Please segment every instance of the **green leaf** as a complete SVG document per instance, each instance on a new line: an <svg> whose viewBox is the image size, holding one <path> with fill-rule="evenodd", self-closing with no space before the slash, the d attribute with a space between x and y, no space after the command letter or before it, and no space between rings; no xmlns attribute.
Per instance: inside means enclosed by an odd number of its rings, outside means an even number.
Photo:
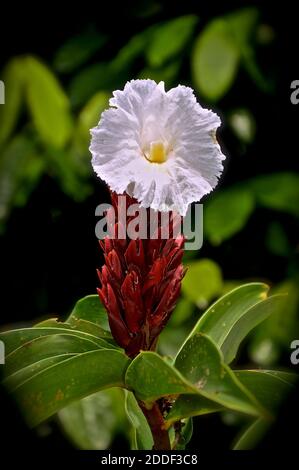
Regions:
<svg viewBox="0 0 299 470"><path fill-rule="evenodd" d="M42 327L69 328L91 334L100 338L111 339L112 337L110 330L107 313L99 299L98 295L88 295L77 301L71 313L64 324L56 319L49 319L40 323L35 326Z"/></svg>
<svg viewBox="0 0 299 470"><path fill-rule="evenodd" d="M275 412L292 389L294 384L298 378L296 374L278 371L256 370L252 370L246 371L242 370L240 371L236 371L236 374L239 379L258 399L264 406ZM243 429L237 438L233 446L234 450L246 450L253 449L256 445L264 436L272 423L261 418L259 418Z"/></svg>
<svg viewBox="0 0 299 470"><path fill-rule="evenodd" d="M262 418L258 418L258 419L252 422L244 429L242 431L237 438L233 446L233 450L251 450L255 448L258 443L264 436L270 427L272 422L267 421Z"/></svg>
<svg viewBox="0 0 299 470"><path fill-rule="evenodd" d="M192 316L195 307L194 306L193 302L191 301L187 298L181 297L178 301L174 311L172 314L168 324L169 325L173 327L180 326L190 319Z"/></svg>
<svg viewBox="0 0 299 470"><path fill-rule="evenodd" d="M284 399L293 387L293 385L298 378L296 374L278 371L252 370L242 370L233 372L237 379L256 400L270 413L275 413ZM168 426L177 421L185 417L201 415L215 412L223 410L224 406L200 396L192 395L181 395L174 404L166 419ZM198 365L194 366L187 355L184 359L186 367L190 369L194 375L196 373Z"/></svg>
<svg viewBox="0 0 299 470"><path fill-rule="evenodd" d="M193 422L192 418L188 418L188 419L182 421L183 426L181 432L179 441L176 445L174 450L185 450L185 449L187 445L190 441L192 437L193 433Z"/></svg>
<svg viewBox="0 0 299 470"><path fill-rule="evenodd" d="M299 324L297 316L299 301L298 283L297 279L292 280L290 279L280 284L273 289L274 294L283 294L281 301L273 310L271 315L263 324L256 328L249 346L249 353L252 360L256 363L264 367L272 366L276 362L283 351L289 352L290 344L293 338L299 335Z"/></svg>
<svg viewBox="0 0 299 470"><path fill-rule="evenodd" d="M193 329L188 338L192 337L195 333L200 332L205 334L212 338L223 353L225 362L229 364L234 359L241 342L251 330L270 315L278 305L281 300L281 296L274 296L267 298L268 285L260 283L250 283L236 288L216 301L204 314L199 320Z"/></svg>
<svg viewBox="0 0 299 470"><path fill-rule="evenodd" d="M271 90L272 86L264 77L257 64L255 56L255 52L253 47L254 41L253 37L258 23L259 13L255 7L251 7L242 9L226 15L226 19L235 41L239 48L243 65L256 84L262 91L266 92Z"/></svg>
<svg viewBox="0 0 299 470"><path fill-rule="evenodd" d="M48 168L48 172L56 179L63 193L67 195L77 202L83 201L91 192L91 186L89 182L90 174L90 163L86 153L82 154L74 149L73 146L63 149L46 146L44 154L44 159L46 160Z"/></svg>
<svg viewBox="0 0 299 470"><path fill-rule="evenodd" d="M158 352L163 356L173 357L175 356L183 341L184 341L189 330L186 326L175 327L171 327L169 324L168 327L163 329L159 336L158 345Z"/></svg>
<svg viewBox="0 0 299 470"><path fill-rule="evenodd" d="M224 363L220 352L217 347L209 337L197 332L186 342L176 358L175 363L176 368L188 381L196 386L203 397L213 401L218 404L233 410L255 415L259 414L262 410L259 404L255 399L241 383L237 379L232 370Z"/></svg>
<svg viewBox="0 0 299 470"><path fill-rule="evenodd" d="M72 123L68 99L53 73L42 63L34 57L28 56L24 59L24 74L26 74L26 95L29 109L31 113L36 128L40 136L44 142L58 148L62 148L67 142L71 134L72 128Z"/></svg>
<svg viewBox="0 0 299 470"><path fill-rule="evenodd" d="M277 371L265 371L259 370L245 371L235 371L235 375L239 380L264 407L271 413L275 412L280 404L287 395L296 379L295 374L280 375L281 373ZM199 396L193 395L181 395L176 401L166 419L168 426L174 422L189 416L197 416L222 411L225 407ZM265 429L271 424L271 420L260 419Z"/></svg>
<svg viewBox="0 0 299 470"><path fill-rule="evenodd" d="M54 59L54 66L60 73L68 73L73 71L86 62L102 47L107 40L106 37L92 30L71 38L59 48Z"/></svg>
<svg viewBox="0 0 299 470"><path fill-rule="evenodd" d="M78 336L68 331L63 333L61 329L61 332L57 334L44 335L28 341L13 351L6 355L5 374L9 375L27 366L49 357L67 353L80 353L105 347L109 347L109 344L101 340L100 345L96 341L97 339L90 335Z"/></svg>
<svg viewBox="0 0 299 470"><path fill-rule="evenodd" d="M256 61L254 46L254 32L255 34L258 23L259 13L256 7L247 7L229 14L225 17L230 30L235 42L238 46L240 51L242 63L244 67L255 83L263 92L268 92L272 90L273 86L263 75Z"/></svg>
<svg viewBox="0 0 299 470"><path fill-rule="evenodd" d="M249 309L237 322L232 328L228 334L221 347L226 361L228 364L233 361L236 356L239 347L244 338L250 333L250 331L266 319L271 315L282 301L282 297L278 295L274 295L258 303Z"/></svg>
<svg viewBox="0 0 299 470"><path fill-rule="evenodd" d="M199 416L216 412L223 410L225 407L221 405L203 397L199 395L189 395L183 394L178 397L169 413L166 418L166 422L168 427L172 425L175 422L188 417Z"/></svg>
<svg viewBox="0 0 299 470"><path fill-rule="evenodd" d="M111 342L112 337L111 333L98 325L98 324L85 320L81 319L75 320L75 318L73 318L71 324L72 329L83 332L88 333L94 336L108 340L109 340L109 344L113 344L112 340Z"/></svg>
<svg viewBox="0 0 299 470"><path fill-rule="evenodd" d="M299 216L299 174L285 172L283 173L277 173L266 175L261 175L249 181L248 186L253 192L259 204L270 209L286 212L295 216Z"/></svg>
<svg viewBox="0 0 299 470"><path fill-rule="evenodd" d="M76 128L74 134L74 138L75 138L80 150L84 151L88 147L90 138L90 129L95 126L99 122L101 114L105 109L109 107L109 96L108 92L100 91L93 96L82 109L79 114Z"/></svg>
<svg viewBox="0 0 299 470"><path fill-rule="evenodd" d="M155 353L151 352L142 352L133 360L126 373L126 383L128 388L134 391L137 398L145 402L150 406L152 402L164 396L188 395L193 394L204 398L205 403L209 400L233 410L256 416L265 412L254 398L236 378L231 370L221 361L221 357L216 347L209 338L198 334L189 340L176 361L175 367L168 363ZM178 420L176 415L174 421Z"/></svg>
<svg viewBox="0 0 299 470"><path fill-rule="evenodd" d="M125 391L126 395L125 407L128 418L133 428L133 444L134 450L151 450L153 447L153 439L152 434L146 419L137 402L137 401L132 392Z"/></svg>
<svg viewBox="0 0 299 470"><path fill-rule="evenodd" d="M235 40L238 44L241 47L248 44L249 39L250 40L258 21L259 16L259 12L257 8L253 7L248 7L232 12L225 16L227 22L228 22L230 30Z"/></svg>
<svg viewBox="0 0 299 470"><path fill-rule="evenodd" d="M203 96L210 100L215 101L221 98L230 88L236 76L240 57L240 51L232 36L228 23L223 18L219 18L212 21L205 27L196 40L192 57L192 65L193 79L196 87Z"/></svg>
<svg viewBox="0 0 299 470"><path fill-rule="evenodd" d="M57 328L68 329L90 334L96 337L101 338L108 340L110 344L112 344L111 340L112 336L110 332L101 328L98 324L85 320L72 318L71 324L62 322L60 322L56 319L49 319L41 322L35 325L35 327L50 328Z"/></svg>
<svg viewBox="0 0 299 470"><path fill-rule="evenodd" d="M0 104L0 146L8 139L14 129L15 125L16 125L22 103L24 87L24 82L22 60L18 58L14 58L6 66L1 77L5 85L5 104Z"/></svg>
<svg viewBox="0 0 299 470"><path fill-rule="evenodd" d="M125 372L129 363L129 359L122 352L115 350L102 349L78 354L75 356L53 365L32 376L23 383L14 391L14 395L23 410L26 419L31 426L35 426L69 404L103 389L113 387L124 387L124 378Z"/></svg>
<svg viewBox="0 0 299 470"><path fill-rule="evenodd" d="M76 447L83 450L103 450L110 447L115 436L123 432L127 423L123 405L124 399L122 390L117 388L102 391L75 402L58 412L59 421L63 429L66 434Z"/></svg>
<svg viewBox="0 0 299 470"><path fill-rule="evenodd" d="M79 300L76 304L70 316L68 317L67 322L71 324L71 325L75 323L79 320L85 320L96 324L103 329L110 332L107 313L105 309L101 303L99 297L96 295L89 295Z"/></svg>
<svg viewBox="0 0 299 470"><path fill-rule="evenodd" d="M113 60L111 64L114 73L121 73L124 69L127 73L136 59L144 54L144 51L147 47L152 37L153 32L155 28L151 26L145 30L140 33L133 36L119 51L116 56Z"/></svg>
<svg viewBox="0 0 299 470"><path fill-rule="evenodd" d="M84 69L76 75L70 84L70 97L71 101L74 106L83 105L97 92L105 90L110 91L124 86L125 82L130 78L130 71L135 60L143 54L152 33L152 27L132 37L124 47L120 49L116 56L111 62L94 64Z"/></svg>
<svg viewBox="0 0 299 470"><path fill-rule="evenodd" d="M219 266L213 261L209 259L202 259L199 261L195 261L187 263L188 269L182 284L182 292L186 297L200 307L204 307L215 297L221 292L222 286L222 275Z"/></svg>
<svg viewBox="0 0 299 470"><path fill-rule="evenodd" d="M179 73L179 70L182 62L177 60L166 65L158 68L145 67L139 74L138 77L142 79L151 79L157 82L164 81L166 86L167 87L171 87L174 83Z"/></svg>
<svg viewBox="0 0 299 470"><path fill-rule="evenodd" d="M287 395L293 388L295 383L298 379L298 375L293 373L281 371L269 370L241 370L239 371L235 371L236 376L240 381L257 399L263 406L272 412L277 411L282 402Z"/></svg>
<svg viewBox="0 0 299 470"><path fill-rule="evenodd" d="M6 375L3 381L3 385L12 393L21 385L34 376L38 374L52 366L57 364L77 355L79 352L72 352L60 354L52 355L48 351L48 357L44 357L43 359L38 359L30 358L33 362L26 365L18 359L18 364L19 369L14 372L12 368L12 370L8 370L6 366L4 370ZM92 347L91 350L95 350Z"/></svg>
<svg viewBox="0 0 299 470"><path fill-rule="evenodd" d="M175 18L155 27L153 37L146 52L146 57L150 66L155 67L159 67L173 57L181 53L193 34L196 25L198 20L197 16L193 15L188 15L176 18Z"/></svg>
<svg viewBox="0 0 299 470"><path fill-rule="evenodd" d="M101 347L105 347L109 346L109 348L113 347L112 345L103 339L82 331L70 330L69 326L59 327L42 327L41 326L37 327L17 329L4 332L0 334L0 339L4 342L7 356L17 349L30 342L38 338L51 335L55 335L70 334L80 338L88 340L93 342L96 346Z"/></svg>
<svg viewBox="0 0 299 470"><path fill-rule="evenodd" d="M173 357L177 354L177 352L185 338L188 333L189 329L186 322L191 319L193 313L195 308L194 303L187 298L181 297L178 302L173 313L172 314L167 327L163 329L159 337L158 346L158 352L162 355Z"/></svg>
<svg viewBox="0 0 299 470"><path fill-rule="evenodd" d="M254 208L254 199L250 191L247 190L240 187L235 187L218 192L206 205L204 212L204 230L209 240L212 244L217 245L236 234L244 227Z"/></svg>
<svg viewBox="0 0 299 470"><path fill-rule="evenodd" d="M274 78L270 79L265 77L262 72L256 60L256 55L254 50L251 44L248 44L242 48L242 63L244 67L248 74L254 82L257 87L264 93L269 93L269 92L273 93L275 86Z"/></svg>
<svg viewBox="0 0 299 470"><path fill-rule="evenodd" d="M73 106L83 106L96 93L102 90L112 90L112 88L116 86L116 79L112 76L111 65L108 63L96 63L85 68L76 75L74 77L70 82L69 91L70 100Z"/></svg>
<svg viewBox="0 0 299 470"><path fill-rule="evenodd" d="M128 368L126 375L126 384L129 389L134 391L137 398L140 400L150 403L163 396L180 394L181 393L196 393L195 387L186 381L182 375L170 364L166 362L163 358L156 353L147 351L143 351L134 359Z"/></svg>

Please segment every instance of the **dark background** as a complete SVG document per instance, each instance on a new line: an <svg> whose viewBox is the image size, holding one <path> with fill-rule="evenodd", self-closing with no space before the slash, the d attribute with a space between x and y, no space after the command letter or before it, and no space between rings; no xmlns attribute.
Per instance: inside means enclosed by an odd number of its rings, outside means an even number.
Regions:
<svg viewBox="0 0 299 470"><path fill-rule="evenodd" d="M93 176L91 195L79 203L63 192L51 174L44 174L24 207L12 209L1 238L0 251L2 277L0 326L22 325L39 318L54 316L64 317L78 298L94 292L97 284L95 269L100 263L101 259L94 233L94 207L108 197L105 187ZM290 82L299 78L297 70L298 58L298 17L292 4L249 2L259 8L262 20L273 28L275 36L272 46L260 54L259 60L268 76L276 79L275 93L263 94L242 70L231 90L214 106L224 115L230 108L241 105L252 110L257 124L255 139L241 157L239 143L225 122L220 133L220 140L228 157L225 166L225 172L220 184L224 188L258 174L283 171L298 171L298 144L299 108L290 103ZM87 3L70 5L64 12L61 5L45 4L30 8L27 4L8 7L1 17L0 43L1 47L0 66L4 66L12 56L33 53L47 63L51 63L54 53L62 43L91 25L110 37L102 53L101 60L110 59L130 37L156 22L191 13L199 15L201 26L212 18L244 6L243 2L226 2L222 5L216 5L212 2L162 2L162 6L152 15L142 16L150 1L134 1L120 3L102 2L93 7ZM275 214L275 219L282 223L294 248L291 260L275 256L265 249L263 238L268 223L273 217L272 211L256 211L242 232L218 247L205 243L199 256L217 259L226 279L267 279L274 283L283 280L298 262L298 222L285 214ZM17 408L1 389L1 447L24 446L30 451L37 447L56 450L72 449L71 445L54 422L50 433L46 426L41 432L44 436L28 431ZM283 407L276 425L260 446L269 450L275 446L289 448L296 444L292 428L298 417L298 396L296 392ZM203 417L195 432L191 447L203 449L212 448L223 449L228 448L235 430L225 427L220 417ZM189 83L189 66L186 58L180 73L180 81ZM119 449L126 444L120 438L113 445ZM66 86L68 77L61 77L61 83Z"/></svg>

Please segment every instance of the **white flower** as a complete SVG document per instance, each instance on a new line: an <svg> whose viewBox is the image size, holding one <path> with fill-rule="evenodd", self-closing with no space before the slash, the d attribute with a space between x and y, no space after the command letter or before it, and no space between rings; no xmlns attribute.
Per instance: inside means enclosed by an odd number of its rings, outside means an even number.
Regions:
<svg viewBox="0 0 299 470"><path fill-rule="evenodd" d="M184 216L190 203L199 200L214 188L223 169L222 162L224 158L215 136L216 130L221 124L220 118L212 111L202 108L196 99L191 88L179 85L165 93L163 82L157 83L152 80L132 80L126 84L124 90L114 92L109 104L113 107L103 112L98 126L91 130L92 136L90 150L92 154L92 165L98 176L107 182L111 189L120 194L126 192L137 199L141 206L161 211L175 211Z"/></svg>

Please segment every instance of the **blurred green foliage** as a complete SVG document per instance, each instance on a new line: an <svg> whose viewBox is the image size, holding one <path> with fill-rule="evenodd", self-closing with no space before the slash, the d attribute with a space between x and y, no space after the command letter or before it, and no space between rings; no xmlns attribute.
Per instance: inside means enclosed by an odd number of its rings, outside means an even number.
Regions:
<svg viewBox="0 0 299 470"><path fill-rule="evenodd" d="M100 114L108 105L108 99L113 89L122 87L126 81L136 76L164 80L167 87L177 83L183 62L192 49L191 60L193 85L204 99L218 101L233 84L240 63L251 61L250 71L258 69L253 58L251 38L258 22L258 11L249 7L212 20L197 32L200 19L195 15L187 15L154 24L132 37L110 61L94 62L94 57L103 50L108 40L107 36L91 28L81 34L68 39L57 51L50 67L37 57L28 55L12 58L6 65L1 75L6 86L6 104L0 107L0 130L1 178L5 187L18 188L20 197L9 196L6 190L0 197L0 227L4 230L6 221L13 207L26 203L34 187L38 184L43 173L53 176L66 194L77 201L84 200L91 192L90 180L91 172L88 149L89 129L98 123ZM18 142L29 140L36 158L27 159L22 165L17 158L8 167L5 156L16 138ZM252 138L254 124L243 109L243 115L233 115L230 120L239 137L247 142ZM31 185L23 175L20 182L20 172L30 176ZM66 75L68 84L65 90L61 83Z"/></svg>

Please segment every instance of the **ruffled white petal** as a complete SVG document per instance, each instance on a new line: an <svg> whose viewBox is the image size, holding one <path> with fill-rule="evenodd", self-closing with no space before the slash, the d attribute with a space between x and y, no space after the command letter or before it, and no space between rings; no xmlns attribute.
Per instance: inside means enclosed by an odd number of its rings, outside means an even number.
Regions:
<svg viewBox="0 0 299 470"><path fill-rule="evenodd" d="M223 168L222 162L224 157L215 137L215 133L221 122L219 117L211 111L201 107L190 88L181 85L165 93L163 81L158 84L151 80L134 80L126 84L124 90L115 91L110 101L111 108L103 112L98 126L91 130L92 137L91 142L92 164L97 175L107 182L111 189L118 193L126 192L137 199L142 207L150 207L155 210L164 211L174 210L184 216L190 203L199 200L215 187ZM153 163L146 158L152 142L161 142L167 151L166 161L162 163Z"/></svg>

